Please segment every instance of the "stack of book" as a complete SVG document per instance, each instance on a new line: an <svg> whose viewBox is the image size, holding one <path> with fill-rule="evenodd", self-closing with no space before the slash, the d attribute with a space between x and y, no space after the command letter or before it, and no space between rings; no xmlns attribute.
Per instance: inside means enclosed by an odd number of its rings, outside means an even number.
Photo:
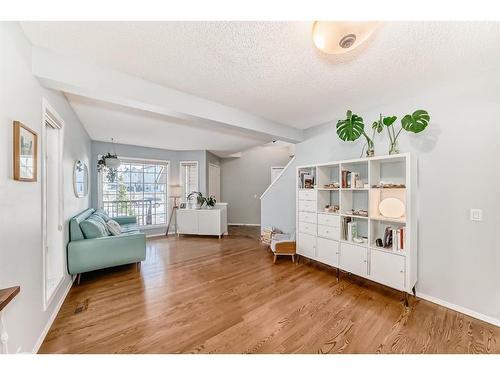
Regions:
<svg viewBox="0 0 500 375"><path fill-rule="evenodd" d="M405 250L406 230L405 226L395 228L395 227L388 226L385 230L384 236L383 243L384 248L389 249L396 252L402 252Z"/></svg>
<svg viewBox="0 0 500 375"><path fill-rule="evenodd" d="M299 184L300 184L299 188L313 188L314 186L314 176L312 173L305 171L299 171Z"/></svg>
<svg viewBox="0 0 500 375"><path fill-rule="evenodd" d="M347 170L343 170L342 173L342 188L359 188L364 186L363 182L360 177L360 173L352 172Z"/></svg>
<svg viewBox="0 0 500 375"><path fill-rule="evenodd" d="M353 221L350 217L345 217L341 220L343 220L343 227L342 225L343 231L343 239L349 241L353 241L354 238L357 238L358 233L357 228L357 223Z"/></svg>

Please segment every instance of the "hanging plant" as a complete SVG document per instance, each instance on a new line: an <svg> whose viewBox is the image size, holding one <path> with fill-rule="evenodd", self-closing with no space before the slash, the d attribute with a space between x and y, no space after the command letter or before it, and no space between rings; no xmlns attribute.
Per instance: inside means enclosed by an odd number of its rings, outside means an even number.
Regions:
<svg viewBox="0 0 500 375"><path fill-rule="evenodd" d="M97 170L99 173L104 172L106 173L106 177L109 182L115 182L117 175L117 167L112 167L116 165L120 166L120 162L116 154L112 154L108 152L106 155L100 156L97 162Z"/></svg>

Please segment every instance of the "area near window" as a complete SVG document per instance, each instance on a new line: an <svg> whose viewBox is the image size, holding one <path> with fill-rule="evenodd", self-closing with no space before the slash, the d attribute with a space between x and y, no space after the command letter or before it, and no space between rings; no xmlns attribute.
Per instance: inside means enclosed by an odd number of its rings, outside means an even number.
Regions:
<svg viewBox="0 0 500 375"><path fill-rule="evenodd" d="M188 196L191 192L199 190L198 183L198 161L180 161L180 184L182 188L182 201L186 201Z"/></svg>
<svg viewBox="0 0 500 375"><path fill-rule="evenodd" d="M168 162L125 158L120 157L121 164L115 176L114 175L103 172L100 179L101 183L100 196L101 207L107 212L110 217L125 215L132 215L137 216L138 224L144 226L167 225L167 219L168 206L167 193L168 169Z"/></svg>

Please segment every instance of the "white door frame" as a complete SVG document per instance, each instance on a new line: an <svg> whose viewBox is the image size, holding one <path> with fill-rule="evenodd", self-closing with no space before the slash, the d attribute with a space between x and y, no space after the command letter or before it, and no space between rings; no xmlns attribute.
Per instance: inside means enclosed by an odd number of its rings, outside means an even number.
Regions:
<svg viewBox="0 0 500 375"><path fill-rule="evenodd" d="M46 98L42 98L42 128L41 132L42 136L41 158L41 176L42 184L41 188L42 194L42 246L43 268L43 302L44 310L47 310L62 284L65 278L64 261L63 263L62 276L58 284L50 296L47 295L47 269L48 265L47 258L47 184L47 173L46 158L47 146L46 141L47 134L46 125L48 122L52 128L60 130L58 134L60 167L59 172L59 203L58 212L59 210L58 227L59 231L63 231L64 198L63 191L63 137L64 121L62 118L49 103Z"/></svg>
<svg viewBox="0 0 500 375"><path fill-rule="evenodd" d="M220 194L221 196L221 169L220 165L219 165L212 163L208 163L209 167L209 171L211 166L218 169L219 171L219 197L217 198L221 199ZM210 193L210 171L208 174L209 176L207 190L207 195L211 194Z"/></svg>

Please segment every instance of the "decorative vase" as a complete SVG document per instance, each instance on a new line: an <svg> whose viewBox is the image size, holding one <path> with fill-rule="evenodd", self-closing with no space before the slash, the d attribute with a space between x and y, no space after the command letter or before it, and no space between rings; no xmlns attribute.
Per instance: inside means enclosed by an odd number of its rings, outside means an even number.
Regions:
<svg viewBox="0 0 500 375"><path fill-rule="evenodd" d="M389 155L399 154L399 149L397 141L395 141L391 143L389 151Z"/></svg>

